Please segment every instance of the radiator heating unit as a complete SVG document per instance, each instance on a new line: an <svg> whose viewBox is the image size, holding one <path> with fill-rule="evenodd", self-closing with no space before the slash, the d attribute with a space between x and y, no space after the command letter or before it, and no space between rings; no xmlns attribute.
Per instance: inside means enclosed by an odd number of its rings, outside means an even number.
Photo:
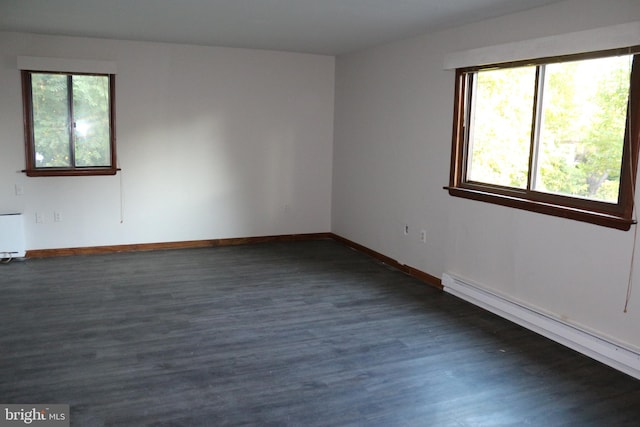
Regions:
<svg viewBox="0 0 640 427"><path fill-rule="evenodd" d="M0 259L7 260L24 257L26 253L24 233L24 229L23 214L0 214Z"/></svg>

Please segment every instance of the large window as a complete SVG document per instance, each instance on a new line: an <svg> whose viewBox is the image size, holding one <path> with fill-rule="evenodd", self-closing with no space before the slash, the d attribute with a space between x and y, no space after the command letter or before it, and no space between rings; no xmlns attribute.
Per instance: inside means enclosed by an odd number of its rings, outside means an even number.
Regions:
<svg viewBox="0 0 640 427"><path fill-rule="evenodd" d="M117 173L116 165L114 115L114 75L98 74L78 74L22 71L23 97L25 124L25 134L27 165L25 173L30 176L83 175L111 175Z"/></svg>
<svg viewBox="0 0 640 427"><path fill-rule="evenodd" d="M633 199L640 129L640 55L635 55L637 48L591 54L461 69L457 70L452 163L449 193L454 195L628 230L632 223Z"/></svg>

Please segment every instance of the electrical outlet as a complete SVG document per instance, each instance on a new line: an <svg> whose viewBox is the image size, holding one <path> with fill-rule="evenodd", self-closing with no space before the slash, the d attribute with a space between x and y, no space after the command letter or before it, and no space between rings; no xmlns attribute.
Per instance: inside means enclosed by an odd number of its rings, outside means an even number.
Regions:
<svg viewBox="0 0 640 427"><path fill-rule="evenodd" d="M37 211L35 215L36 221L36 223L44 223L44 217L42 213L38 212Z"/></svg>
<svg viewBox="0 0 640 427"><path fill-rule="evenodd" d="M54 211L54 216L53 214L54 220L54 222L61 222L62 220L62 214L60 212L56 211Z"/></svg>
<svg viewBox="0 0 640 427"><path fill-rule="evenodd" d="M16 196L20 196L24 195L24 190L23 186L19 184L15 184L15 194Z"/></svg>
<svg viewBox="0 0 640 427"><path fill-rule="evenodd" d="M425 231L424 229L420 231L420 238L421 242L425 243L426 241L426 229Z"/></svg>

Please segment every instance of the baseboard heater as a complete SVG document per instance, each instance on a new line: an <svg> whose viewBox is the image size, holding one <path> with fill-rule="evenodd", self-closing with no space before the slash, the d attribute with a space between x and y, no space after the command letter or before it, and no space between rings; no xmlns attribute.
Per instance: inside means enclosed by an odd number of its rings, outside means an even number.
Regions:
<svg viewBox="0 0 640 427"><path fill-rule="evenodd" d="M479 286L449 274L444 273L442 279L443 287L445 291L546 337L640 380L640 352L625 347L596 334L586 331L559 319L484 289Z"/></svg>
<svg viewBox="0 0 640 427"><path fill-rule="evenodd" d="M0 259L6 260L10 260L14 258L20 258L25 257L26 251L24 233L23 214L0 214Z"/></svg>

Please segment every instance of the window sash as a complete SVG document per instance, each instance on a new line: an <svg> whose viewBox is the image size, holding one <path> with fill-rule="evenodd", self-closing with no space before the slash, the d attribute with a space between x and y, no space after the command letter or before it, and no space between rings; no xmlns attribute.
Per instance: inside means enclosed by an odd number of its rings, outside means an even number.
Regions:
<svg viewBox="0 0 640 427"><path fill-rule="evenodd" d="M115 74L77 73L21 70L22 81L23 101L25 136L26 168L23 172L30 176L67 176L90 175L112 175L117 174L115 140ZM32 74L58 74L67 76L67 98L69 147L69 166L60 166L48 167L38 166L36 160L36 143L34 135L33 94L32 85ZM73 76L103 76L108 78L108 99L109 143L109 165L92 166L80 166L76 165L75 133L73 105L74 101L73 94Z"/></svg>
<svg viewBox="0 0 640 427"><path fill-rule="evenodd" d="M540 94L543 89L539 83L544 76L545 65L550 63L574 61L584 59L635 53L640 52L640 47L634 47L609 51L542 59L534 61L520 61L515 63L482 67L472 67L456 70L455 102L450 182L446 188L451 195L557 216L583 221L624 230L628 230L632 223L634 191L640 133L640 55L634 55L633 59L622 161L618 202L612 203L534 190L537 156L539 145L539 133L541 98ZM527 183L526 188L522 189L467 180L470 158L470 134L471 114L473 109L475 81L474 76L477 71L518 66L537 65L537 70L534 106L532 108L532 126Z"/></svg>

